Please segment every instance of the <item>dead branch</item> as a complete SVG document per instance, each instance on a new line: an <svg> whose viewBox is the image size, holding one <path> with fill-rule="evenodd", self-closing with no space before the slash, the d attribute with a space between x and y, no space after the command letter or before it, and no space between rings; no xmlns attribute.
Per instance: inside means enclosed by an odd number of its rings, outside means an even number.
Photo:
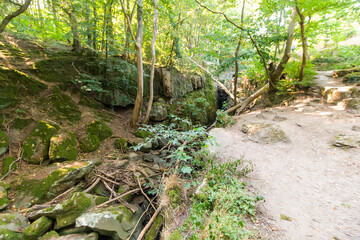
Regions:
<svg viewBox="0 0 360 240"><path fill-rule="evenodd" d="M241 103L240 103L233 107L227 110L226 113L230 113L238 109L239 109L239 112L241 112L254 100L264 93L269 89L270 84L268 83L265 85L246 99Z"/></svg>
<svg viewBox="0 0 360 240"><path fill-rule="evenodd" d="M142 240L145 234L155 220L157 216L161 211L163 206L161 203L160 205L145 227L144 227L139 236L137 239L138 240Z"/></svg>
<svg viewBox="0 0 360 240"><path fill-rule="evenodd" d="M121 184L112 180L107 178L107 177L102 176L98 174L96 174L94 175L105 180L108 182L110 182L116 185L121 186Z"/></svg>
<svg viewBox="0 0 360 240"><path fill-rule="evenodd" d="M88 187L88 188L83 191L85 193L89 192L90 191L100 182L101 178L96 178L96 179L93 184Z"/></svg>
<svg viewBox="0 0 360 240"><path fill-rule="evenodd" d="M150 199L147 195L143 190L141 186L141 183L139 178L137 178L138 184L141 192L144 196L149 202L149 204L154 208L152 209L156 210L155 206L153 205Z"/></svg>

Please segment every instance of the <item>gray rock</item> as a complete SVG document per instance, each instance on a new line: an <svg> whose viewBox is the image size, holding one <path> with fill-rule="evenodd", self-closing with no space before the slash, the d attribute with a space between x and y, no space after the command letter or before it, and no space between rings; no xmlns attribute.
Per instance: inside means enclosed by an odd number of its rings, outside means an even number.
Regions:
<svg viewBox="0 0 360 240"><path fill-rule="evenodd" d="M27 218L22 215L18 213L3 213L5 214L0 214L0 229L6 229L10 231L17 232L22 232L23 230L24 229L28 227L29 225Z"/></svg>
<svg viewBox="0 0 360 240"><path fill-rule="evenodd" d="M58 240L95 240L99 239L99 235L97 233L93 232L89 234L72 234L64 236L61 236L54 239Z"/></svg>
<svg viewBox="0 0 360 240"><path fill-rule="evenodd" d="M145 143L141 146L140 151L145 153L149 153L152 148L152 144L151 142L147 142Z"/></svg>
<svg viewBox="0 0 360 240"><path fill-rule="evenodd" d="M288 142L289 140L285 133L281 128L281 127L276 125L265 123L247 123L249 124L244 124L242 127L242 131L247 134L248 138L252 141L259 143L265 143L263 144L282 142Z"/></svg>
<svg viewBox="0 0 360 240"><path fill-rule="evenodd" d="M166 104L161 103L157 102L152 105L152 106L150 114L150 119L154 121L163 121L167 118L168 114L167 108Z"/></svg>
<svg viewBox="0 0 360 240"><path fill-rule="evenodd" d="M350 135L339 134L335 136L332 143L334 145L332 146L339 147L352 148L356 148L360 146L360 136Z"/></svg>
<svg viewBox="0 0 360 240"><path fill-rule="evenodd" d="M357 131L360 132L360 126L356 125L355 124L352 128L353 131Z"/></svg>
<svg viewBox="0 0 360 240"><path fill-rule="evenodd" d="M115 207L109 207L104 209L100 209L90 212L84 214L76 219L76 227L85 227L90 228L94 231L102 235L111 237L116 240L124 240L128 238L136 225L143 211L139 206L134 205L138 210L133 214L124 206L120 205ZM137 239L138 236L142 227L143 219L141 219L131 239Z"/></svg>
<svg viewBox="0 0 360 240"><path fill-rule="evenodd" d="M128 97L128 95L119 89L112 89L108 92L96 94L98 95L94 97L97 99L97 100L107 105L113 106L126 107L130 105L134 104L134 100Z"/></svg>

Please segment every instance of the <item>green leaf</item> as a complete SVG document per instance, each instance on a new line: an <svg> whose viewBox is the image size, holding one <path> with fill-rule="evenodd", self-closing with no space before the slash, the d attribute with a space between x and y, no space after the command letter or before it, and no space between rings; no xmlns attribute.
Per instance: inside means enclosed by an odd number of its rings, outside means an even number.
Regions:
<svg viewBox="0 0 360 240"><path fill-rule="evenodd" d="M193 169L189 166L185 166L181 168L181 172L185 174L190 174L191 173Z"/></svg>

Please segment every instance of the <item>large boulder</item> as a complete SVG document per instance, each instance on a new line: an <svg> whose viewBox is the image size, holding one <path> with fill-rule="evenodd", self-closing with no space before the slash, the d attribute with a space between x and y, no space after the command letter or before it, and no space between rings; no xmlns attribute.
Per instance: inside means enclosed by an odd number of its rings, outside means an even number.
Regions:
<svg viewBox="0 0 360 240"><path fill-rule="evenodd" d="M24 240L36 240L49 230L52 225L52 220L44 216L35 221L29 226L24 230L23 235Z"/></svg>
<svg viewBox="0 0 360 240"><path fill-rule="evenodd" d="M28 174L19 178L15 184L14 188L17 194L15 200L15 208L24 207L28 207L36 203L43 203L52 199L62 193L76 184L88 174L94 168L94 164L91 162L73 162L69 163L65 162L63 163L58 163L42 168L42 175L47 177L40 179L37 178L35 179L32 177L37 176L36 172Z"/></svg>
<svg viewBox="0 0 360 240"><path fill-rule="evenodd" d="M41 164L44 160L48 159L48 154L50 145L50 141L51 137L57 133L59 129L59 126L43 121L39 121L31 133L26 139L23 145L23 159L28 162L34 164Z"/></svg>
<svg viewBox="0 0 360 240"><path fill-rule="evenodd" d="M267 123L263 123L260 122L256 123L252 123L244 124L242 127L242 131L247 134L248 138L252 141L259 143L269 144L270 143L284 142L288 142L289 140L285 133L281 128L280 126L275 125Z"/></svg>
<svg viewBox="0 0 360 240"><path fill-rule="evenodd" d="M100 121L92 121L87 127L87 132L89 135L93 135L98 137L100 141L102 141L112 136L112 131L109 127L109 126L104 123Z"/></svg>
<svg viewBox="0 0 360 240"><path fill-rule="evenodd" d="M78 153L77 146L77 142L75 134L72 132L69 133L60 133L55 135L50 138L49 157L50 162L51 161L74 161L77 159Z"/></svg>
<svg viewBox="0 0 360 240"><path fill-rule="evenodd" d="M168 116L167 105L164 103L159 102L155 102L152 106L150 114L150 119L154 121L164 121L167 117Z"/></svg>
<svg viewBox="0 0 360 240"><path fill-rule="evenodd" d="M10 139L8 135L4 132L0 130L0 156L1 156L8 150L10 142Z"/></svg>
<svg viewBox="0 0 360 240"><path fill-rule="evenodd" d="M139 219L144 211L138 206L134 206L138 209L134 214L129 211L125 206L120 205L115 207L109 207L102 209L96 210L86 213L79 217L76 221L76 227L85 227L90 228L95 231L102 235L110 237L115 240L124 240L128 238L139 220L139 223L130 240L136 239L140 232L142 227L142 223L144 219Z"/></svg>
<svg viewBox="0 0 360 240"><path fill-rule="evenodd" d="M11 231L20 232L22 232L25 228L29 226L29 224L27 218L22 215L18 213L3 213L5 214L0 214L0 229L7 229Z"/></svg>
<svg viewBox="0 0 360 240"><path fill-rule="evenodd" d="M71 195L68 199L61 203L49 208L43 209L35 213L30 214L29 217L31 219L35 219L41 216L45 216L56 220L55 229L60 229L74 224L76 219L83 213L87 210L108 200L107 197L98 196L80 192L76 192Z"/></svg>
<svg viewBox="0 0 360 240"><path fill-rule="evenodd" d="M79 138L79 142L80 148L82 152L87 153L92 152L98 149L100 145L100 141L98 137L94 135L90 134L86 134L86 135Z"/></svg>
<svg viewBox="0 0 360 240"><path fill-rule="evenodd" d="M130 105L134 104L134 100L128 96L128 94L119 89L112 89L105 92L101 92L96 95L96 99L101 102L107 105L111 106L122 107L126 107Z"/></svg>

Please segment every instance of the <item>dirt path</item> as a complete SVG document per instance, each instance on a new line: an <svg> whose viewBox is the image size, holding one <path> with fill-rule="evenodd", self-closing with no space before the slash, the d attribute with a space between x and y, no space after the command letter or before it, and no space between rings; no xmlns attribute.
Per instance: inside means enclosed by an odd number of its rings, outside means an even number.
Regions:
<svg viewBox="0 0 360 240"><path fill-rule="evenodd" d="M259 209L267 220L268 226L268 234L264 234L264 239L293 239L297 240L310 239L320 240L325 239L343 239L360 240L360 147L348 149L339 148L332 146L331 142L336 134L356 135L360 140L360 130L354 126L360 126L360 112L343 110L341 106L326 104L315 98L305 97L296 101L289 107L268 109L239 116L235 125L224 129L219 128L211 130L211 135L215 137L220 147L211 147L212 151L218 152L221 159L225 161L243 156L254 163L254 171L250 174L248 182L254 190L265 198L265 203ZM285 143L261 144L251 141L241 130L243 123L260 122L269 123L280 126L291 141ZM334 84L329 72L319 74L316 81L318 85L322 86ZM291 218L291 221L281 219L281 214Z"/></svg>

